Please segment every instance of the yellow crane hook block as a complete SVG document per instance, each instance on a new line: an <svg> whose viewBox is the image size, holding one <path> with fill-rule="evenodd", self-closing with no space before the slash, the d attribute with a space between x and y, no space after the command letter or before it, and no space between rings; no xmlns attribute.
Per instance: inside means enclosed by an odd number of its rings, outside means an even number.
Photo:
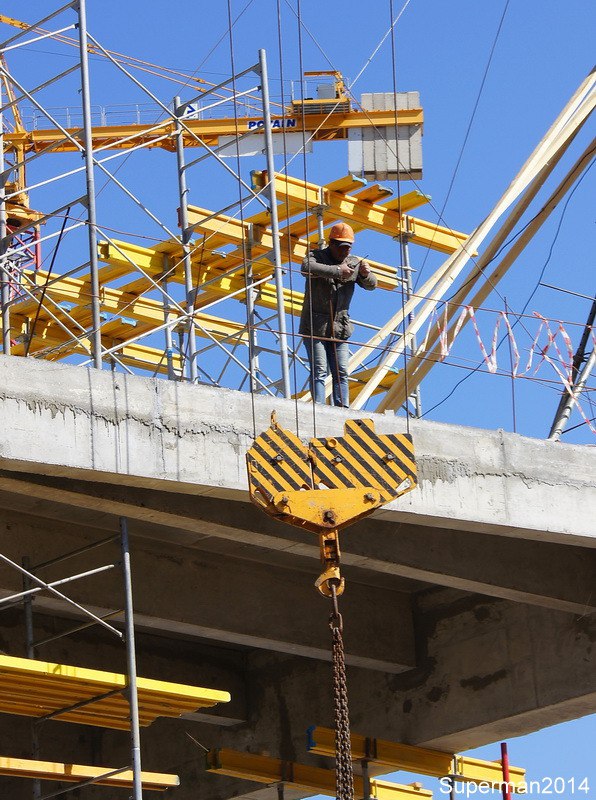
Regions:
<svg viewBox="0 0 596 800"><path fill-rule="evenodd" d="M346 420L344 427L344 437L311 438L307 446L294 434L278 425L273 411L270 429L258 436L247 453L248 481L251 500L265 512L279 520L319 534L323 564L327 569L316 584L323 594L329 594L328 580L336 578L340 595L344 582L339 577L339 547L337 541L338 531L371 513L376 509L417 487L417 476L412 437L408 434L376 434L373 421L369 419Z"/></svg>

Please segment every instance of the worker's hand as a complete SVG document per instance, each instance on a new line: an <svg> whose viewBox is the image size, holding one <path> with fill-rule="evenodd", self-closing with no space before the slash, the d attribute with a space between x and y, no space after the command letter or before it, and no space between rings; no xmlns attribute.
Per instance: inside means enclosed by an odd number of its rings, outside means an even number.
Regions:
<svg viewBox="0 0 596 800"><path fill-rule="evenodd" d="M339 274L340 280L344 281L348 279L352 276L353 272L352 268L346 264L341 264L339 267Z"/></svg>
<svg viewBox="0 0 596 800"><path fill-rule="evenodd" d="M358 266L358 272L360 277L364 278L368 277L371 271L369 266L367 262L361 259Z"/></svg>

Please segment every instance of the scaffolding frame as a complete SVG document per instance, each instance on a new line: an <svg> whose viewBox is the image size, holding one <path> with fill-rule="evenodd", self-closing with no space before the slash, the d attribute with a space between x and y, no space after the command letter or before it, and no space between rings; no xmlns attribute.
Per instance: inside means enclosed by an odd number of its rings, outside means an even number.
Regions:
<svg viewBox="0 0 596 800"><path fill-rule="evenodd" d="M33 779L33 800L47 800L70 791L75 788L100 782L114 775L131 770L133 778L133 800L142 800L142 791L139 706L138 701L133 597L128 524L126 517L119 517L119 534L110 536L32 566L29 558L25 557L21 566L0 552L0 560L20 573L23 581L23 591L0 599L0 611L22 601L24 609L27 659L35 659L39 647L93 626L99 625L122 641L126 647L127 681L126 697L130 711L130 741L131 765L99 774L74 786L42 796L40 779ZM56 587L116 568L118 563L112 563L48 583L36 574L41 570L117 541L120 545L120 566L122 571L124 598L124 608L114 611L100 617L59 591ZM63 602L75 608L88 621L53 636L40 640L35 640L33 614L33 596L40 591L48 591ZM34 720L32 727L32 758L38 761L40 754L39 726L67 712L105 698L110 695L119 694L122 690L115 690L58 710ZM106 620L123 614L124 632L120 631Z"/></svg>
<svg viewBox="0 0 596 800"><path fill-rule="evenodd" d="M595 106L594 73L588 76L492 212L470 237L410 216L409 212L430 199L416 191L387 201L391 190L348 176L323 187L274 173L272 123L265 50L258 51L258 61L214 86L165 104L88 31L84 0L73 0L0 44L0 55L31 43L21 38L63 14L74 14L75 22L40 34L64 39L63 31L78 29L78 64L28 90L0 63L0 75L13 92L6 103L0 97L0 113L17 109L19 100L26 99L52 124L55 137L41 131L40 145L15 151L10 164L0 164L0 291L4 353L56 359L69 358L100 369L105 364L130 374L140 370L172 379L218 386L231 385L274 396L291 397L290 367L305 365L286 327L287 314L298 314L302 295L284 288L283 277L297 260L291 246L312 247L324 241L326 225L339 218L350 222L356 230L367 229L392 235L401 251L393 287L403 286L402 308L384 325L355 324L375 331L369 341L353 342L357 348L350 358L353 406L361 409L374 395L383 394L376 411L405 409L408 414L420 415L420 381L438 360L436 331L419 346L416 338L499 217L521 193L525 193L471 271L467 289L478 283L483 267L523 213ZM90 46L159 108L162 118L150 125L108 126L105 135L92 126L88 53ZM113 159L154 146L175 151L180 231L176 233L108 168ZM27 246L15 240L25 232L27 223L12 231L7 224L7 210L18 195L78 176L85 178L85 191L36 219L35 270L20 270L19 294L14 296L14 259L22 258ZM245 117L234 116L237 145L255 132L242 129L258 103L267 171L253 173L253 185L248 185L226 159L226 145L218 141L225 127L206 126L203 111L246 100ZM95 176L100 173L167 237L148 250L118 240L98 221ZM191 207L187 174L206 159L215 160L240 187L240 199L217 212ZM81 129L69 130L35 96L78 70L81 80ZM68 233L87 227L88 260L55 278L42 270L39 249L42 242L60 243ZM80 152L84 165L43 181L7 190L10 175L22 176L35 158L64 150ZM354 112L345 106L345 93L338 92L336 101L329 101L326 116L303 112L302 120L308 119L308 140L329 137L329 120L340 106L343 110L341 137L354 124L381 125L379 112ZM450 256L419 292L412 294L409 246L418 243L445 252ZM508 256L470 300L460 292L449 310L452 317L458 304L480 302L515 259ZM87 218L41 237L39 227L47 221L71 216L74 206L82 206ZM247 306L244 323L205 313L231 300ZM390 113L392 125L421 123L421 108ZM237 237L224 232L228 219L242 220ZM258 85L239 90L235 82L254 75ZM244 220L244 211L254 201L265 210ZM187 157L188 147L201 147L207 152L193 159ZM311 399L305 385L294 387L294 396ZM259 305L276 312L265 321L256 310ZM398 373L392 366L405 353L405 368ZM196 120L188 113L199 100L203 104ZM527 244L539 224L520 240ZM288 254L282 258L282 245L288 242ZM294 115L301 101L291 102ZM365 369L364 360L376 365Z"/></svg>

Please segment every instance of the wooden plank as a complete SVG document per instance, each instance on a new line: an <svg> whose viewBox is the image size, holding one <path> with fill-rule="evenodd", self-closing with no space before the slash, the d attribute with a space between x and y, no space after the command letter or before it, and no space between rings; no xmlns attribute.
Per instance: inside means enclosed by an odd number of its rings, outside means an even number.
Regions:
<svg viewBox="0 0 596 800"><path fill-rule="evenodd" d="M131 769L110 777L100 778L107 773L112 772L117 768L42 761L9 757L0 757L0 775L6 776L73 783L78 783L92 780L96 785L127 788L133 788L133 774ZM151 791L163 791L180 785L179 777L174 774L141 771L142 788Z"/></svg>

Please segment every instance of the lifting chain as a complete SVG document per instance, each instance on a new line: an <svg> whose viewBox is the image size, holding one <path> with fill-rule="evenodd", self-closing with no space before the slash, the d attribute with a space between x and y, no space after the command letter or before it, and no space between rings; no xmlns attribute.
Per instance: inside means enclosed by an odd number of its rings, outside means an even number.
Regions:
<svg viewBox="0 0 596 800"><path fill-rule="evenodd" d="M354 796L353 775L347 687L345 664L345 655L343 641L343 621L338 609L336 580L329 581L334 610L330 616L329 623L332 633L333 684L335 707L336 784L336 800L353 800Z"/></svg>

